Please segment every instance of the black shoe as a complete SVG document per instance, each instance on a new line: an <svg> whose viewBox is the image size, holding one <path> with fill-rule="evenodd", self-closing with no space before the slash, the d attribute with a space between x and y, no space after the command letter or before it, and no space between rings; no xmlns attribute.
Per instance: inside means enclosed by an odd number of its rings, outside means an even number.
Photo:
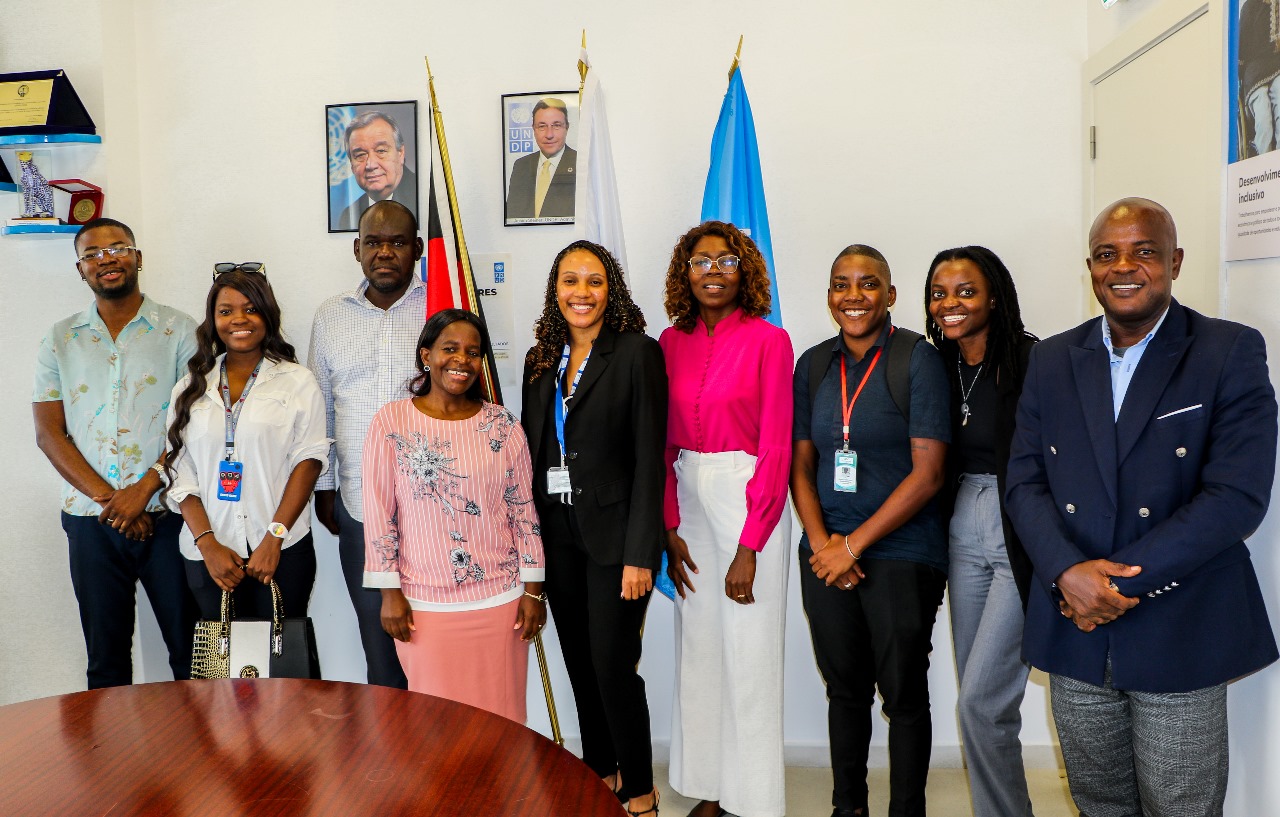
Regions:
<svg viewBox="0 0 1280 817"><path fill-rule="evenodd" d="M865 808L853 809L844 809L837 807L833 809L831 817L866 817L867 812Z"/></svg>

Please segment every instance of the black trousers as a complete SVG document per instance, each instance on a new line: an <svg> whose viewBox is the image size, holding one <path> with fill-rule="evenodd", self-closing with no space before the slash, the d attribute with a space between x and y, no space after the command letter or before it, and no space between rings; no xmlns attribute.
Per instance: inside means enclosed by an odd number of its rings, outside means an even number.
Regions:
<svg viewBox="0 0 1280 817"><path fill-rule="evenodd" d="M170 667L176 680L189 679L196 608L183 576L183 559L177 547L182 520L178 514L153 514L154 536L142 542L130 540L93 516L73 516L62 512L61 523L68 538L71 579L77 600L88 658L87 681L89 689L132 684L132 640L134 627L136 584L141 581L154 612L168 651Z"/></svg>
<svg viewBox="0 0 1280 817"><path fill-rule="evenodd" d="M337 522L339 526L338 547L341 566L348 592L355 610L362 645L366 660L368 683L407 690L407 679L399 661L394 640L382 627L380 615L382 599L380 589L363 587L365 560L364 524L349 515L340 492L335 498Z"/></svg>
<svg viewBox="0 0 1280 817"><path fill-rule="evenodd" d="M290 618L305 618L316 574L316 559L312 535L308 534L282 551L274 579L280 590L284 615ZM187 580L203 620L216 620L220 618L222 592L209 574L207 567L202 560L184 560ZM232 594L234 617L248 619L272 619L272 600L269 586L247 576L236 587Z"/></svg>
<svg viewBox="0 0 1280 817"><path fill-rule="evenodd" d="M547 565L545 587L574 695L582 735L583 761L601 777L621 772L624 797L647 795L653 788L651 732L644 679L636 672L641 656L641 634L650 594L634 601L620 598L623 565L601 566L588 556L570 506L555 506L540 519Z"/></svg>
<svg viewBox="0 0 1280 817"><path fill-rule="evenodd" d="M818 665L827 688L829 706L828 719L834 782L833 806L851 810L867 808L867 761L872 728L872 711L877 687L883 699L883 713L889 719L890 817L923 817L932 734L927 675L933 627L945 586L945 574L930 566L902 560L864 559L860 563L867 577L852 590L828 586L813 574L809 561L813 553L806 545L799 550L802 598Z"/></svg>

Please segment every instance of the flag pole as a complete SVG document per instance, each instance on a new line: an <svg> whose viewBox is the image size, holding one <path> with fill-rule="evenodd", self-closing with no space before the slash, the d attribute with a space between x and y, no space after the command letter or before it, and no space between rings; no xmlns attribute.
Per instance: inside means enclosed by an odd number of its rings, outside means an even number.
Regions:
<svg viewBox="0 0 1280 817"><path fill-rule="evenodd" d="M459 262L470 311L478 315L482 314L474 283L474 279L461 224L460 215L443 125L443 119L439 106L428 59L424 55L424 61L428 75L428 84L434 127L440 152L448 202L452 219ZM533 636L554 742L563 747L565 742L561 732L547 665L541 631ZM492 367L491 354L482 360L482 385L493 402L501 404L500 388Z"/></svg>
<svg viewBox="0 0 1280 817"><path fill-rule="evenodd" d="M580 58L577 63L577 67L580 75L580 85L578 93L579 108L581 109L582 97L585 84L585 80L589 70L589 66ZM581 48L584 52L586 48L586 40L585 29L582 29L581 42Z"/></svg>
<svg viewBox="0 0 1280 817"><path fill-rule="evenodd" d="M442 114L440 110L428 59L424 56L427 73L433 123L441 156L446 192L454 229L456 246L467 302L472 312L481 314L474 282L474 278L463 232L449 154L444 130ZM500 389L487 355L482 362L482 383L493 402L501 404Z"/></svg>
<svg viewBox="0 0 1280 817"><path fill-rule="evenodd" d="M728 73L728 79L731 83L733 78L739 67L744 35L740 35L740 36L735 55Z"/></svg>

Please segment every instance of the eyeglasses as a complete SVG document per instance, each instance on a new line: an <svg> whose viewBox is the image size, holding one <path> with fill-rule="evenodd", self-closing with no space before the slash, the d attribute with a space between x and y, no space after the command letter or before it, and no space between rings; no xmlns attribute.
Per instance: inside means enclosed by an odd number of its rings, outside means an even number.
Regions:
<svg viewBox="0 0 1280 817"><path fill-rule="evenodd" d="M257 273L266 277L266 267L264 262L244 262L240 263L226 262L220 262L213 265L213 278L215 282L219 275L237 270L249 273Z"/></svg>
<svg viewBox="0 0 1280 817"><path fill-rule="evenodd" d="M738 273L740 262L739 256L731 255L725 255L713 260L704 256L695 256L688 261L691 270L704 274L709 273L714 265L725 275L732 275Z"/></svg>
<svg viewBox="0 0 1280 817"><path fill-rule="evenodd" d="M98 249L100 250L86 252L78 258L78 262L88 262L92 260L101 260L105 257L119 257L131 251L136 251L138 248L131 246L114 246Z"/></svg>

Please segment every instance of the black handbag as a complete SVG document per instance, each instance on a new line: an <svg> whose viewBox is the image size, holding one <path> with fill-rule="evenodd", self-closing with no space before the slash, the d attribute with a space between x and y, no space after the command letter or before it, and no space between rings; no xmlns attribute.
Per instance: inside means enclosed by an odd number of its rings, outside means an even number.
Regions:
<svg viewBox="0 0 1280 817"><path fill-rule="evenodd" d="M285 618L278 585L271 581L273 616L271 620L235 620L230 592L222 591L220 620L197 622L194 633L191 674L192 679L277 677L312 679L321 678L313 624L310 618Z"/></svg>

